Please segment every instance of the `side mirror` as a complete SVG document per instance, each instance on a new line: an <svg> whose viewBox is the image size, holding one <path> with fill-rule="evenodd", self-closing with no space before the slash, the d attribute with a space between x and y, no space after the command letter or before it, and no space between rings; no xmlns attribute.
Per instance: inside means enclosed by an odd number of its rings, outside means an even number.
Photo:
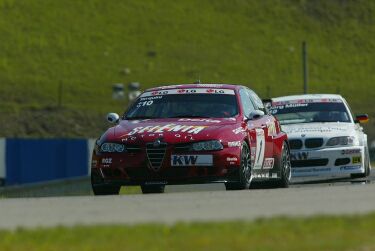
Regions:
<svg viewBox="0 0 375 251"><path fill-rule="evenodd" d="M266 114L262 111L260 110L256 110L252 112L251 112L249 116L250 121L251 120L255 120L260 118Z"/></svg>
<svg viewBox="0 0 375 251"><path fill-rule="evenodd" d="M108 113L106 118L109 123L113 124L117 124L119 122L120 118L118 114L116 113Z"/></svg>
<svg viewBox="0 0 375 251"><path fill-rule="evenodd" d="M355 122L356 123L367 123L369 120L369 118L367 114L363 114L359 115L356 115Z"/></svg>

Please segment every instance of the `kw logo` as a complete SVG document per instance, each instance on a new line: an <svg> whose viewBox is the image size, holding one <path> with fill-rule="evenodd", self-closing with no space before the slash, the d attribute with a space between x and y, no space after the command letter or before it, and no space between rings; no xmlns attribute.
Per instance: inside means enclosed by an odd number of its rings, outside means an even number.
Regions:
<svg viewBox="0 0 375 251"><path fill-rule="evenodd" d="M290 159L293 160L307 160L308 158L308 152L299 152L295 153L291 153L290 155Z"/></svg>
<svg viewBox="0 0 375 251"><path fill-rule="evenodd" d="M186 155L184 156L174 155L172 161L172 165L176 166L181 165L195 165L197 162L198 156L191 156Z"/></svg>

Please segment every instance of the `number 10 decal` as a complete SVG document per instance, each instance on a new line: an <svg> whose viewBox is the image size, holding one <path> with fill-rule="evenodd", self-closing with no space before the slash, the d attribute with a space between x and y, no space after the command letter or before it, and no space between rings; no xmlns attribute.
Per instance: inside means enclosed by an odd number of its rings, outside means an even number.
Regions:
<svg viewBox="0 0 375 251"><path fill-rule="evenodd" d="M264 130L262 129L256 129L256 151L255 158L254 169L261 169L263 164L265 149L265 139Z"/></svg>

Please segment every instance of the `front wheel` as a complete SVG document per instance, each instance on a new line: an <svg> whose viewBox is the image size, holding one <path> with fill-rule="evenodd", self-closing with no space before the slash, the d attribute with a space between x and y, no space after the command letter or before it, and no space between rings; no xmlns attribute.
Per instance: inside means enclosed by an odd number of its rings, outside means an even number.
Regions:
<svg viewBox="0 0 375 251"><path fill-rule="evenodd" d="M226 190L237 190L248 189L250 186L251 181L252 177L251 172L251 165L250 152L249 147L245 141L242 146L241 153L241 160L238 177L238 181L225 183Z"/></svg>
<svg viewBox="0 0 375 251"><path fill-rule="evenodd" d="M365 161L364 163L365 167L365 171L366 172L362 173L351 174L351 178L364 178L369 176L370 174L370 161L368 149L366 149L365 152Z"/></svg>
<svg viewBox="0 0 375 251"><path fill-rule="evenodd" d="M280 176L281 176L280 180L278 180L276 185L281 188L285 188L289 187L291 176L291 170L290 153L288 145L284 140L282 148L282 152L279 163L280 167Z"/></svg>
<svg viewBox="0 0 375 251"><path fill-rule="evenodd" d="M106 184L102 184L102 180L101 177L92 172L91 175L91 184L94 195L118 195L120 190L121 186L111 185Z"/></svg>

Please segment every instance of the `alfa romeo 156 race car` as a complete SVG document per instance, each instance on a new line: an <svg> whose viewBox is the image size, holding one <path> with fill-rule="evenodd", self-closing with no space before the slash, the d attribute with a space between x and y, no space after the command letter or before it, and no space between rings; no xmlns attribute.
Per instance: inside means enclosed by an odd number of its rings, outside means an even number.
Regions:
<svg viewBox="0 0 375 251"><path fill-rule="evenodd" d="M291 176L291 171L287 135L281 131L279 123L273 116L268 114L260 98L251 90L243 86L211 84L189 84L160 87L147 90L140 95L120 119L117 114L112 113L107 116L108 121L114 123L96 142L92 157L91 179L94 195L118 194L121 186L140 185L143 193L162 193L167 184L182 184L220 182L225 184L227 190L247 189L252 180L267 181L279 187L287 187Z"/></svg>
<svg viewBox="0 0 375 251"><path fill-rule="evenodd" d="M292 177L321 176L338 176L350 174L352 178L357 178L369 176L371 169L367 141L367 137L359 123L367 122L369 116L365 115L359 115L353 118L348 104L344 98L339 95L316 94L314 95L298 95L273 98L270 112L279 119L283 131L287 132L291 151Z"/></svg>

